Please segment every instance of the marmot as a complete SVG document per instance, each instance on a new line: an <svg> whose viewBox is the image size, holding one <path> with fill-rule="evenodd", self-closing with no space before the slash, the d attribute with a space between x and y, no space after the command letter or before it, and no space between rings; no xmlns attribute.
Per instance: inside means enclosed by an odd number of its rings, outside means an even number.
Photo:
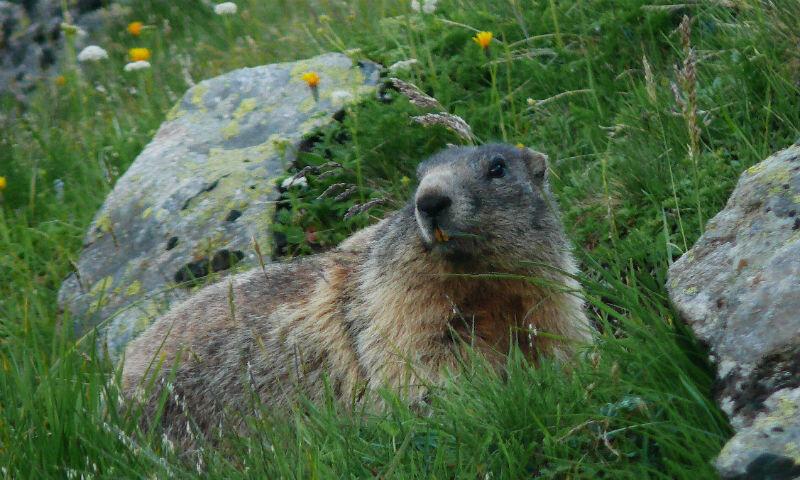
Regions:
<svg viewBox="0 0 800 480"><path fill-rule="evenodd" d="M513 343L532 361L544 354L567 360L577 345L591 342L592 329L584 311L579 285L572 276L577 270L555 202L548 189L546 156L526 148L499 144L476 147L451 147L433 156L418 167L419 186L408 205L372 226L355 233L333 251L240 273L203 289L167 313L127 347L122 378L125 396L141 398L146 385L156 385L143 400L150 414L158 402L160 387L170 384L161 424L185 430L186 413L205 431L221 422L224 412L245 412L254 394L269 407L286 408L298 390L315 400L323 396L327 388L346 406L365 392L387 385L412 402L423 399L427 386L441 380L444 369L454 369L469 345L499 367Z"/></svg>

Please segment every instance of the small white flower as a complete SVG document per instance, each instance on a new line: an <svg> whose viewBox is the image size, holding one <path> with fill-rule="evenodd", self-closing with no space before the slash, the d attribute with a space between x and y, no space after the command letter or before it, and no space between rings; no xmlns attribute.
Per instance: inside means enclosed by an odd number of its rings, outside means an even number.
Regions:
<svg viewBox="0 0 800 480"><path fill-rule="evenodd" d="M308 182L305 177L301 177L296 179L293 177L288 177L282 182L281 187L282 189L286 190L293 187L308 188Z"/></svg>
<svg viewBox="0 0 800 480"><path fill-rule="evenodd" d="M86 47L78 54L77 59L80 62L93 62L108 59L108 54L106 50L96 45L90 45Z"/></svg>
<svg viewBox="0 0 800 480"><path fill-rule="evenodd" d="M413 59L404 60L396 62L388 67L391 72L403 71L408 70L415 64L419 63L417 59Z"/></svg>
<svg viewBox="0 0 800 480"><path fill-rule="evenodd" d="M437 7L438 0L412 0L411 4L411 8L413 11L418 13L423 12L427 14L431 14L434 13Z"/></svg>
<svg viewBox="0 0 800 480"><path fill-rule="evenodd" d="M131 62L125 65L124 71L128 72L146 69L150 68L151 64L147 61L137 61L135 62Z"/></svg>
<svg viewBox="0 0 800 480"><path fill-rule="evenodd" d="M237 13L238 8L236 4L232 2L224 2L216 5L215 4L214 11L217 15L232 15Z"/></svg>
<svg viewBox="0 0 800 480"><path fill-rule="evenodd" d="M61 203L64 199L64 182L60 178L54 180L53 185L55 193L56 199Z"/></svg>
<svg viewBox="0 0 800 480"><path fill-rule="evenodd" d="M331 93L331 100L333 104L338 106L346 103L351 100L353 96L350 92L343 90L336 90Z"/></svg>
<svg viewBox="0 0 800 480"><path fill-rule="evenodd" d="M425 0L422 9L423 12L427 14L431 14L435 12L437 5L438 0Z"/></svg>

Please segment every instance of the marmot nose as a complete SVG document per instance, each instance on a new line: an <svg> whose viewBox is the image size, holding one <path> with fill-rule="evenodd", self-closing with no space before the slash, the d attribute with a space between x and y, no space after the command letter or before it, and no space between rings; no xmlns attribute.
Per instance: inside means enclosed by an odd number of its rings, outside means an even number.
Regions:
<svg viewBox="0 0 800 480"><path fill-rule="evenodd" d="M419 212L431 218L435 218L439 215L453 203L450 197L436 193L429 193L423 195L417 199L416 205Z"/></svg>

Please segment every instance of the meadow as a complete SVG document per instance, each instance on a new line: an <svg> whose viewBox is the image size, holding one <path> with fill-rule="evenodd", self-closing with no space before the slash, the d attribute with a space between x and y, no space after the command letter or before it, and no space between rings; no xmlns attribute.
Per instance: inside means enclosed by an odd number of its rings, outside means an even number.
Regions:
<svg viewBox="0 0 800 480"><path fill-rule="evenodd" d="M742 171L800 138L800 3L787 1L725 0L668 5L651 0L439 0L433 12L411 10L411 2L382 0L239 0L236 14L220 16L205 2L131 0L105 31L92 37L110 56L98 63L79 63L68 41L59 75L42 82L26 107L0 97L0 188L0 475L4 478L187 478L364 478L714 478L713 459L732 432L713 399L714 372L706 353L672 310L664 287L667 268L701 236L705 222L721 209ZM260 409L246 420L259 433L246 437L231 435L186 454L155 430L138 429L138 411L123 405L117 385L120 370L88 341L76 343L68 317L58 314L58 287L77 261L85 231L106 195L190 84L236 68L303 58L329 50L389 65L415 58L391 74L412 82L471 124L478 142L501 141L530 146L550 155L552 184L582 267L588 307L601 332L597 344L571 371L547 361L535 368L512 355L503 379L476 362L432 395L429 415L420 415L384 391L389 408L384 414L348 414L332 404L299 403L291 417ZM299 159L298 168L334 160L346 167L337 177L309 178L309 189L288 193L275 227L285 238L280 255L305 255L331 246L404 202L414 187L414 168L422 158L459 138L441 127L426 128L408 120L420 111L396 94L390 103L372 99L349 109L343 121L321 132L313 148ZM335 181L356 184L358 193L346 201L316 198ZM124 72L130 48L148 48L151 68ZM355 203L381 198L386 204L346 220L342 216ZM494 34L487 50L472 40L480 30ZM135 20L145 25L136 35L127 28Z"/></svg>

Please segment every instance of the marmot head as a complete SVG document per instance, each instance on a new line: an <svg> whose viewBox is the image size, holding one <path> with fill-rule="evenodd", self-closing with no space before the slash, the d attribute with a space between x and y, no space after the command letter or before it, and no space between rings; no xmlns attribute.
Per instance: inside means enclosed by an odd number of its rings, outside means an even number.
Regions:
<svg viewBox="0 0 800 480"><path fill-rule="evenodd" d="M526 148L500 144L493 144L479 147L461 147L444 150L421 164L418 169L419 185L413 200L415 217L420 237L427 251L450 262L493 268L511 268L522 260L542 257L536 254L538 249L547 249L563 237L558 212L547 187L547 160L545 155Z"/></svg>

